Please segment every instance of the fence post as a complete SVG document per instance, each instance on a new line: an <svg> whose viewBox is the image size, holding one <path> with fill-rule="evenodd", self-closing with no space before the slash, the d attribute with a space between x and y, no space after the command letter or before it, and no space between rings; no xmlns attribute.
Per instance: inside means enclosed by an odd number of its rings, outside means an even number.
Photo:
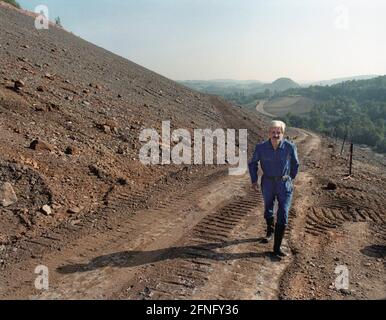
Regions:
<svg viewBox="0 0 386 320"><path fill-rule="evenodd" d="M353 158L353 144L351 141L350 152L350 157L349 172L349 176L353 175L352 174L352 170Z"/></svg>
<svg viewBox="0 0 386 320"><path fill-rule="evenodd" d="M340 155L342 156L345 144L347 137L347 133L344 138L341 150Z"/></svg>

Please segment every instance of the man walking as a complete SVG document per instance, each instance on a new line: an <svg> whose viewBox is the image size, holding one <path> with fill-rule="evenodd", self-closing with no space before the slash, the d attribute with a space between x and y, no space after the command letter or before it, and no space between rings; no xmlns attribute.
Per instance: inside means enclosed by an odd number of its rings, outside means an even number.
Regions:
<svg viewBox="0 0 386 320"><path fill-rule="evenodd" d="M257 144L252 159L249 163L249 170L252 182L252 188L256 191L260 190L257 184L258 178L258 163L260 162L263 173L261 180L261 188L265 206L264 215L267 225L267 231L265 241L268 244L274 236L274 255L278 257L283 257L287 255L281 250L281 245L282 241L288 221L288 215L292 200L293 190L293 181L297 175L299 167L299 163L296 146L291 142L283 138L285 133L286 125L283 121L271 121L269 132L269 139L261 144ZM274 223L274 202L276 198L278 202L278 206L276 227Z"/></svg>

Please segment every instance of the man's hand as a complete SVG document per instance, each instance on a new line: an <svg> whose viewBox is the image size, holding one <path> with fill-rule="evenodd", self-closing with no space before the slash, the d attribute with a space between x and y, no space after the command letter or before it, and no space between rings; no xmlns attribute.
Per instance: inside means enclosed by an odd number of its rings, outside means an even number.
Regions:
<svg viewBox="0 0 386 320"><path fill-rule="evenodd" d="M253 190L257 192L259 191L259 187L257 183L253 183L251 187L252 189Z"/></svg>

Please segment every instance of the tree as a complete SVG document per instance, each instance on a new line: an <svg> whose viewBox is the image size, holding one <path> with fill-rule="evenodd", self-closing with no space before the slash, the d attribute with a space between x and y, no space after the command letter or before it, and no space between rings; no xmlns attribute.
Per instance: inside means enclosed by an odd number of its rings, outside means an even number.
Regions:
<svg viewBox="0 0 386 320"><path fill-rule="evenodd" d="M62 27L61 21L60 17L56 17L58 18L55 18L55 24L60 27Z"/></svg>
<svg viewBox="0 0 386 320"><path fill-rule="evenodd" d="M14 6L15 6L15 7L20 9L21 7L17 1L13 0L0 0L1 1L8 3Z"/></svg>

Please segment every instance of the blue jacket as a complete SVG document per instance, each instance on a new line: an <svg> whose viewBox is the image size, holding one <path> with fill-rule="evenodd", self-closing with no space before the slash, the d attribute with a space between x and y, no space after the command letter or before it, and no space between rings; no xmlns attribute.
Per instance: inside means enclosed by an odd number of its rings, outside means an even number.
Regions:
<svg viewBox="0 0 386 320"><path fill-rule="evenodd" d="M295 179L297 175L299 167L299 162L296 145L285 139L281 141L281 142L277 150L274 150L270 140L268 140L260 144L257 144L251 161L249 163L249 172L251 177L252 183L257 183L258 178L257 173L259 160L265 176L274 177L289 176L293 179Z"/></svg>

